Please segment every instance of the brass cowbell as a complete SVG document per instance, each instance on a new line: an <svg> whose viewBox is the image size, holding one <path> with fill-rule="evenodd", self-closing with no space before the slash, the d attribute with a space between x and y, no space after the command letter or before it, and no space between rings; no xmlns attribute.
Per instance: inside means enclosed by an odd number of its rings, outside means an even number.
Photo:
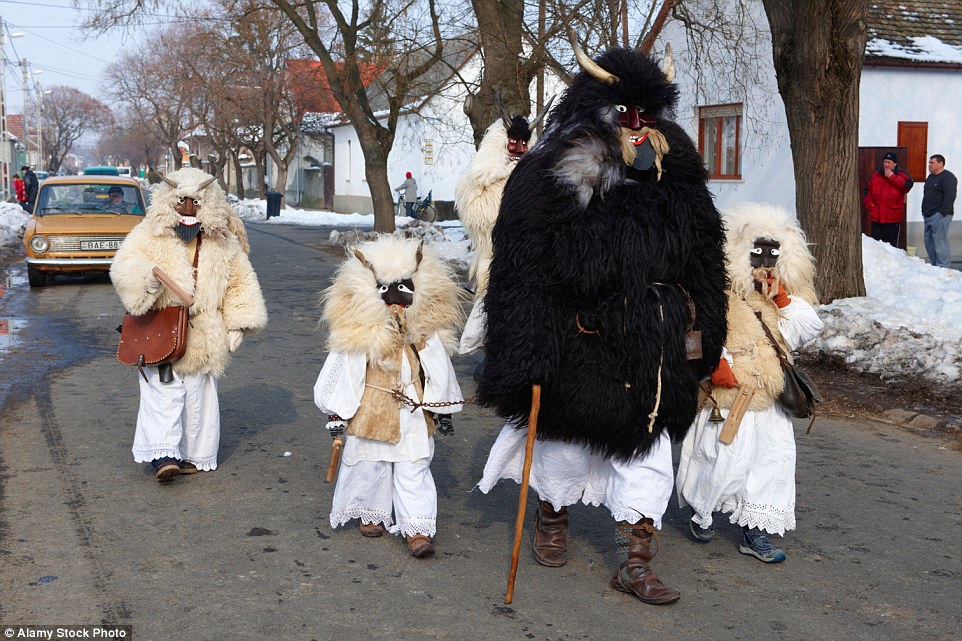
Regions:
<svg viewBox="0 0 962 641"><path fill-rule="evenodd" d="M725 420L721 413L717 403L713 401L713 407L709 416L708 421L715 423L723 422Z"/></svg>

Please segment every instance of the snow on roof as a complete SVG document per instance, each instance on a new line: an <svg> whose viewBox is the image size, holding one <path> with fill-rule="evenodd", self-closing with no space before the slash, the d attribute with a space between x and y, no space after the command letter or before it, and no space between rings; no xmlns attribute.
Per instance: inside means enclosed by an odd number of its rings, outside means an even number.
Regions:
<svg viewBox="0 0 962 641"><path fill-rule="evenodd" d="M949 64L962 64L962 4L957 0L898 0L873 2L869 5L867 22L868 38L865 55L867 63L894 62L907 62Z"/></svg>

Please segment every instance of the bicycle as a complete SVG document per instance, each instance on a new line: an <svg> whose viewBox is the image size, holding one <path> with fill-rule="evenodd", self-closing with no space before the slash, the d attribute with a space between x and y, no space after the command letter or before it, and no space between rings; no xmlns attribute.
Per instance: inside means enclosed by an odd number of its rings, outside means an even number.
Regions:
<svg viewBox="0 0 962 641"><path fill-rule="evenodd" d="M436 210L433 205L432 189L425 198L418 197L414 209L414 217L425 222L435 222L437 215ZM399 195L398 199L395 206L395 217L406 216L406 209L403 195Z"/></svg>

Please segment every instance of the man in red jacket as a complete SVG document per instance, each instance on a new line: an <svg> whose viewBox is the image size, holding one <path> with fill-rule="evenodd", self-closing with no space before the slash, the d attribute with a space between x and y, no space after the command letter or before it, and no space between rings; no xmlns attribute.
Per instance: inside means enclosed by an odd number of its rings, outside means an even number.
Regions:
<svg viewBox="0 0 962 641"><path fill-rule="evenodd" d="M907 172L898 168L897 155L893 152L887 152L883 158L883 168L872 174L865 188L863 203L868 210L871 223L871 234L872 238L886 242L895 247L898 243L899 233L903 215L905 196L913 186L913 180Z"/></svg>

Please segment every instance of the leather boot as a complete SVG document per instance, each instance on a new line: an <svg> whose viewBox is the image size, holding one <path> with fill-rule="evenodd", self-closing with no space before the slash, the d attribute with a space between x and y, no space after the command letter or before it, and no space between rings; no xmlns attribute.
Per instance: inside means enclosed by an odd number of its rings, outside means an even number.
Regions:
<svg viewBox="0 0 962 641"><path fill-rule="evenodd" d="M421 534L410 535L405 537L410 554L417 558L425 558L434 555L436 550L435 544L426 536Z"/></svg>
<svg viewBox="0 0 962 641"><path fill-rule="evenodd" d="M565 506L556 512L550 502L540 501L535 517L534 529L533 552L535 558L540 564L550 567L559 567L565 565L568 557L566 545L568 522L568 514Z"/></svg>
<svg viewBox="0 0 962 641"><path fill-rule="evenodd" d="M611 586L620 591L632 594L645 603L654 604L666 604L675 602L681 597L680 592L664 585L651 568L650 563L655 553L651 551L650 544L657 535L652 519L642 518L636 523L619 522L617 526L619 531L627 540L627 560L623 562L611 580Z"/></svg>

